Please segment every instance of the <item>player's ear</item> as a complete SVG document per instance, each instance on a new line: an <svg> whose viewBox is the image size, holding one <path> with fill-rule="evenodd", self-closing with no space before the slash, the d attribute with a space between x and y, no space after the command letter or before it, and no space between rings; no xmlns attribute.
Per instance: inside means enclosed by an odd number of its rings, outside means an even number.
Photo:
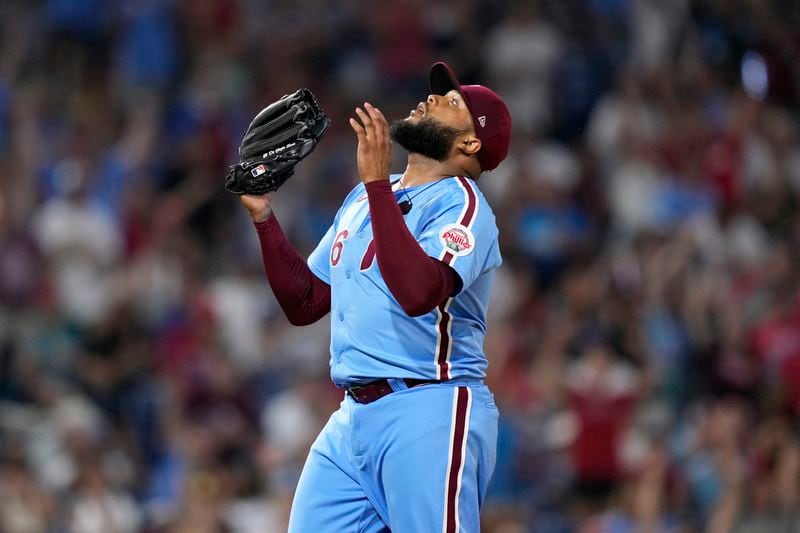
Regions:
<svg viewBox="0 0 800 533"><path fill-rule="evenodd" d="M467 135L469 136L462 137L458 144L458 148L463 154L467 156L471 156L475 154L480 150L481 146L481 142L476 136L472 135Z"/></svg>

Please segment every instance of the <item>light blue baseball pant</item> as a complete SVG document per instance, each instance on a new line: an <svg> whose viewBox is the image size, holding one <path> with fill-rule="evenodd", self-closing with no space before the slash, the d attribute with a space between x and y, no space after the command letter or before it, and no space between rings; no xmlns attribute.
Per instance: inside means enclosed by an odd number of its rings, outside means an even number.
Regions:
<svg viewBox="0 0 800 533"><path fill-rule="evenodd" d="M290 533L373 533L377 532L414 533L479 532L479 513L495 462L498 414L491 392L481 381L452 381L409 388L391 379L394 392L369 404L359 404L347 395L313 444L299 481L292 507L289 528Z"/></svg>

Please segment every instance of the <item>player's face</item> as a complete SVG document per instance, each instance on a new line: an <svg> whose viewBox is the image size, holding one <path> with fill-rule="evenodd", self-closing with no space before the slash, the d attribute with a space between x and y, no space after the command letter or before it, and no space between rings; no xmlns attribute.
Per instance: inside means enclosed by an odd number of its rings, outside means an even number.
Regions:
<svg viewBox="0 0 800 533"><path fill-rule="evenodd" d="M444 124L429 115L414 121L407 119L394 121L390 128L390 133L393 140L411 153L419 154L425 157L442 162L448 159L456 141L463 132Z"/></svg>
<svg viewBox="0 0 800 533"><path fill-rule="evenodd" d="M471 116L460 93L454 90L444 95L430 95L425 102L420 102L416 108L404 119L396 121L391 125L390 133L394 140L409 151L442 162L450 156L453 148L463 136L475 136Z"/></svg>
<svg viewBox="0 0 800 533"><path fill-rule="evenodd" d="M410 113L406 120L413 122L417 122L423 118L427 117L432 118L445 125L460 131L474 133L471 116L462 95L457 90L451 90L445 95L429 95L425 102L420 102Z"/></svg>

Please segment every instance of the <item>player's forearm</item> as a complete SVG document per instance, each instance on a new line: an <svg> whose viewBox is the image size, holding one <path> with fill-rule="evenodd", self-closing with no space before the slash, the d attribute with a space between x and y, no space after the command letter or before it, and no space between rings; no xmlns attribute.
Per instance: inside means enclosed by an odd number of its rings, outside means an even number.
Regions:
<svg viewBox="0 0 800 533"><path fill-rule="evenodd" d="M270 285L281 307L291 324L299 326L310 324L325 316L330 310L330 286L315 276L286 238L274 214L262 222L255 223L260 243L265 271Z"/></svg>
<svg viewBox="0 0 800 533"><path fill-rule="evenodd" d="M419 316L430 312L453 293L456 286L456 274L443 263L428 256L407 228L389 182L370 182L366 186L368 194L376 256L382 276L392 294L407 314L411 316Z"/></svg>

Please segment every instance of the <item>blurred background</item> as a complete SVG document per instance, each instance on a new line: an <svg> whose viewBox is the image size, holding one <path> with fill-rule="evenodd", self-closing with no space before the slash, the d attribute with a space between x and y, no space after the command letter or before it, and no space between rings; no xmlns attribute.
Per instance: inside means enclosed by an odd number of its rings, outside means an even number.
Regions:
<svg viewBox="0 0 800 533"><path fill-rule="evenodd" d="M800 532L800 253L800 2L774 0L249 0L0 0L0 532L283 532L295 484L310 443L343 395L328 382L328 323L297 329L286 322L264 279L255 231L237 200L221 186L244 129L260 107L302 86L311 88L335 122L323 142L276 197L278 218L302 254L312 250L355 180L355 141L345 119L366 98L397 119L427 96L427 69L436 59L450 60L463 82L490 85L508 101L514 120L513 147L504 165L478 181L498 217L504 263L496 276L486 345L492 386L502 413L497 465L483 515L485 532Z"/></svg>

